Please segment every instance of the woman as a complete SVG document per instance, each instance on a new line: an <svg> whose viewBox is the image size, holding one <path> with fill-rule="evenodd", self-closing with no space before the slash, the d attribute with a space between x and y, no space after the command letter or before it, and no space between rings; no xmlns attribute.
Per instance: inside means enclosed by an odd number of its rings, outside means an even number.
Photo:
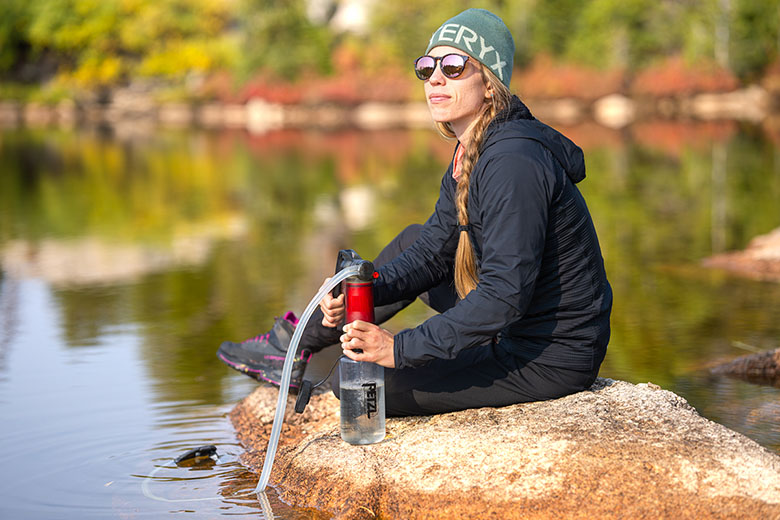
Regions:
<svg viewBox="0 0 780 520"><path fill-rule="evenodd" d="M415 72L422 81L431 115L442 134L458 139L453 159L443 178L435 211L424 225L407 228L377 257L378 276L373 290L379 324L418 296L440 312L416 327L394 334L375 324L358 321L343 326L344 298L326 297L321 304L321 323L309 322L301 344L314 352L338 339L347 357L386 366L386 407L388 415L418 415L555 398L588 388L593 382L606 352L612 297L595 231L585 203L575 184L586 176L582 151L563 135L534 118L522 102L509 92L514 44L510 31L498 17L483 9L469 9L448 20L433 34L425 54L415 61ZM240 351L245 359L267 351L270 335L264 341L222 344L220 357L232 366L230 353ZM287 345L281 336L291 333L294 317L276 321L274 341ZM297 361L305 367L305 349Z"/></svg>

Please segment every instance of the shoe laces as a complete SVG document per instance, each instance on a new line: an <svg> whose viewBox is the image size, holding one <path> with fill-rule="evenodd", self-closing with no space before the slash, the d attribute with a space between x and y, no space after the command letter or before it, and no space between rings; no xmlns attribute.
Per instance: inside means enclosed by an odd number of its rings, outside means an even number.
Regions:
<svg viewBox="0 0 780 520"><path fill-rule="evenodd" d="M243 343L254 342L266 342L269 340L270 336L270 331L269 333L261 334L254 337L248 339L243 342Z"/></svg>

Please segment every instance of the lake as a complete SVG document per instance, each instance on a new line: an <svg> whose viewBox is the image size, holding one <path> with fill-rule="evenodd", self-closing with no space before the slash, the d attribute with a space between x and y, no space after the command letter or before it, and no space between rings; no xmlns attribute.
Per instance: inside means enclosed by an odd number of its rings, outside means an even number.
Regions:
<svg viewBox="0 0 780 520"><path fill-rule="evenodd" d="M274 318L291 309L300 313L334 266L337 250L348 246L370 259L406 224L424 221L432 210L453 145L430 130L365 132L312 132L288 130L255 136L242 131L159 130L20 129L0 131L0 438L8 452L0 473L0 517L33 519L150 518L185 512L189 518L268 515L251 493L258 477L240 466L242 452L226 414L258 384L222 364L214 354L222 340L241 340L269 330ZM600 375L637 383L651 381L686 398L701 414L751 438L771 450L780 451L780 390L709 374L711 366L743 354L780 347L780 284L747 280L701 267L701 260L714 253L745 247L751 238L780 226L780 157L776 136L759 127L728 122L706 123L643 122L618 132L587 123L562 130L585 149L589 177L580 184L597 228L614 297L611 344ZM211 463L177 467L171 460L190 448L215 443L219 458ZM392 330L412 326L431 314L422 304L414 304L386 325ZM274 517L288 519L309 517L270 496Z"/></svg>

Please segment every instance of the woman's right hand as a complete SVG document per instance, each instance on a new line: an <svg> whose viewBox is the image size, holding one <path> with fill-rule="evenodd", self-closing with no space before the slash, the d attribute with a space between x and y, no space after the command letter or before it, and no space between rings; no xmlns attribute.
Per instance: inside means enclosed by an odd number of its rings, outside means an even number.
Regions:
<svg viewBox="0 0 780 520"><path fill-rule="evenodd" d="M334 328L342 324L345 318L345 296L342 292L337 298L333 297L331 292L329 291L320 303L320 308L323 313L322 325L327 327ZM331 279L327 278L324 283L323 286Z"/></svg>

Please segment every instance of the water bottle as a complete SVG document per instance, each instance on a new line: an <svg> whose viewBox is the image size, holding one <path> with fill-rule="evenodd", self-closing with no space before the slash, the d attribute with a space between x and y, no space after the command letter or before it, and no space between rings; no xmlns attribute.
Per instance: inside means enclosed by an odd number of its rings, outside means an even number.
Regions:
<svg viewBox="0 0 780 520"><path fill-rule="evenodd" d="M385 436L385 397L384 368L373 363L355 361L343 356L339 362L340 392L340 426L341 436L344 441L354 445L371 444L381 441Z"/></svg>

